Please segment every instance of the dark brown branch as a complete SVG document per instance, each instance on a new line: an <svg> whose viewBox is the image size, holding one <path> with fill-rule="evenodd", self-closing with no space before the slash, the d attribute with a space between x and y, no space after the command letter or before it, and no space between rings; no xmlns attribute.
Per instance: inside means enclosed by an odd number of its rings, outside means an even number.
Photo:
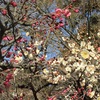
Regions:
<svg viewBox="0 0 100 100"><path fill-rule="evenodd" d="M29 86L33 93L35 100L38 100L37 96L37 92L36 92L32 83L29 83Z"/></svg>
<svg viewBox="0 0 100 100"><path fill-rule="evenodd" d="M50 85L56 86L56 84L48 83L44 85L37 90L35 91L38 92L44 88Z"/></svg>
<svg viewBox="0 0 100 100"><path fill-rule="evenodd" d="M2 23L0 19L0 43L1 45L2 39L6 29L4 25ZM0 46L0 62L3 58L2 57L1 49L3 48Z"/></svg>
<svg viewBox="0 0 100 100"><path fill-rule="evenodd" d="M27 88L25 89L30 88L26 85L18 85L18 88L22 88L20 89Z"/></svg>
<svg viewBox="0 0 100 100"><path fill-rule="evenodd" d="M15 68L11 65L6 65L8 66L4 65L0 65L1 70L3 71L8 69L12 69Z"/></svg>

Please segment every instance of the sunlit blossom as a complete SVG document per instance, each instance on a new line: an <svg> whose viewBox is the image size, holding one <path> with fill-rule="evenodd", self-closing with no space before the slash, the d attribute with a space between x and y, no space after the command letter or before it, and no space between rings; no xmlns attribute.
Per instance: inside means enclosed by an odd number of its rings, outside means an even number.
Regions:
<svg viewBox="0 0 100 100"><path fill-rule="evenodd" d="M85 59L89 58L89 51L84 49L85 50L83 50L80 52L81 56Z"/></svg>

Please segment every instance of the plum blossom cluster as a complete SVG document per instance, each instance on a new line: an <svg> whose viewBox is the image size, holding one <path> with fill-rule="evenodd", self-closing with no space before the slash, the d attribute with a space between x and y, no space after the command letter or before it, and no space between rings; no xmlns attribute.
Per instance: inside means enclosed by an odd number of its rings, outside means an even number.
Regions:
<svg viewBox="0 0 100 100"><path fill-rule="evenodd" d="M64 23L64 19L69 18L70 17L72 12L70 10L72 7L72 5L70 5L64 9L59 8L55 9L55 12L51 13L51 18L54 20L59 19L60 20L59 23L58 22L55 26L55 29L60 29L58 28L65 26L63 25L67 25L67 23ZM79 10L80 9L76 8L72 10L76 13L80 12L79 11Z"/></svg>
<svg viewBox="0 0 100 100"><path fill-rule="evenodd" d="M90 40L88 43L83 40L83 42L82 40L79 47L74 43L70 41L68 44L71 49L72 55L72 56L67 59L68 63L65 65L67 66L66 69L67 72L69 66L67 64L70 63L71 70L75 72L76 74L77 72L80 78L81 75L83 79L82 80L80 83L82 87L86 86L87 82L88 83L87 88L91 90L88 95L90 98L94 98L92 97L95 96L95 92L94 87L95 89L96 84L98 84L99 75L100 65L100 53L98 49L100 47L95 48L93 44L92 44Z"/></svg>
<svg viewBox="0 0 100 100"><path fill-rule="evenodd" d="M9 88L10 86L10 82L12 78L13 80L13 74L9 73L8 74L6 77L6 79L3 84L4 84L5 88Z"/></svg>
<svg viewBox="0 0 100 100"><path fill-rule="evenodd" d="M11 63L15 63L18 64L22 63L25 57L26 57L31 60L33 60L36 54L37 55L38 55L40 51L38 48L39 45L41 45L42 41L41 42L35 41L34 44L32 44L30 43L27 47L23 47L22 51L20 49L16 51L16 55L13 56L10 60ZM21 52L23 51L23 53Z"/></svg>
<svg viewBox="0 0 100 100"><path fill-rule="evenodd" d="M17 2L16 2L12 0L12 1L8 3L11 5L13 6L11 7L17 7ZM1 10L2 15L6 16L8 12L6 9L7 8Z"/></svg>
<svg viewBox="0 0 100 100"><path fill-rule="evenodd" d="M51 62L51 60L48 61L48 63L51 68L49 69L45 69L43 70L43 74L42 78L48 79L46 80L54 84L58 84L62 82L65 82L72 79L72 80L80 78L79 83L81 88L80 89L81 93L83 91L85 93L82 93L90 98L97 98L96 94L97 95L100 96L100 94L96 92L96 85L99 84L100 72L100 48L99 46L95 47L95 45L90 41L85 41L84 39L80 41L80 45L77 44L74 40L68 39L67 38L68 47L70 48L70 52L67 56L59 57L55 59ZM77 91L73 95L71 100L74 100L78 98L80 93L79 92L77 88ZM62 72L64 73L66 74L62 74ZM59 70L60 68L60 72ZM52 100L54 100L53 98ZM82 87L82 90L81 89Z"/></svg>
<svg viewBox="0 0 100 100"><path fill-rule="evenodd" d="M19 64L23 63L24 59L27 58L30 60L33 60L36 55L39 55L40 51L40 48L43 43L43 40L40 40L40 41L36 39L35 41L31 42L28 41L27 38L25 38L21 36L20 37L19 36L17 40L16 38L16 42L13 47L12 45L9 50L8 48L10 47L6 48L7 49L4 48L0 51L2 51L2 55L5 56L6 59L4 60L9 59L9 62L13 64ZM14 37L12 36L4 36L2 41L2 45L7 45L9 41L10 42L12 43L14 41ZM42 60L46 57L42 56L37 60ZM29 36L29 32L26 32L26 37L28 37ZM19 44L16 44L17 43Z"/></svg>
<svg viewBox="0 0 100 100"><path fill-rule="evenodd" d="M44 16L44 19L43 17L41 21L40 19L32 24L32 27L35 29L42 30L44 29L39 28L44 26L47 27L46 30L49 26L50 31L52 31L56 29L58 29L62 27L63 27L63 26L68 24L66 20L65 22L65 19L69 19L71 16L72 12L79 13L79 8L73 8L72 5L70 5L62 9L60 8L56 8L55 11L49 14Z"/></svg>
<svg viewBox="0 0 100 100"><path fill-rule="evenodd" d="M73 11L77 13L79 12L79 9L77 8L73 8L72 5L71 5L67 6L67 7L63 9L59 8L56 8L54 13L52 13L52 18L54 19L62 17L62 16L68 18L71 16L71 8L72 10Z"/></svg>
<svg viewBox="0 0 100 100"><path fill-rule="evenodd" d="M71 16L71 13L69 9L67 8L63 10L64 9L57 8L53 14L52 13L52 18L55 19L63 16L63 15L68 18L69 17Z"/></svg>
<svg viewBox="0 0 100 100"><path fill-rule="evenodd" d="M54 84L58 84L60 82L64 82L66 79L66 77L60 74L59 71L53 70L49 70L51 69L47 70L49 69L43 69L43 73L41 77L44 79L45 79L49 82Z"/></svg>
<svg viewBox="0 0 100 100"><path fill-rule="evenodd" d="M7 91L5 90L8 89L11 87L11 83L13 78L13 74L8 71L6 74L2 73L0 73L0 78L2 79L3 77L3 80L1 80L0 85L0 92L1 94Z"/></svg>

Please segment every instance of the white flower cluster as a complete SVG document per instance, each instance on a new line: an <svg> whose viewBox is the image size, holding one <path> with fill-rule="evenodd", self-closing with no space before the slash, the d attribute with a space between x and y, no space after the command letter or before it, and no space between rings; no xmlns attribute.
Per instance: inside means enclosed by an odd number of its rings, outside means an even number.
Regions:
<svg viewBox="0 0 100 100"><path fill-rule="evenodd" d="M51 70L45 69L44 68L42 78L45 79L47 79L48 82L55 84L57 84L62 81L65 81L66 79L64 75L60 75L58 71L51 71L53 72L49 71Z"/></svg>
<svg viewBox="0 0 100 100"><path fill-rule="evenodd" d="M98 79L100 72L99 74L100 66L100 54L94 46L90 41L88 43L84 40L81 41L80 45L77 45L74 41L70 40L72 41L69 40L68 45L70 48L71 52L68 56L56 58L50 65L51 65L51 69L56 69L58 70L57 75L51 74L55 72L53 71L50 72L50 70L44 72L46 73L45 76L47 75L48 77L47 76L47 81L57 84L62 81L66 81L67 79L72 78L73 75L78 77L82 76L82 78L81 83L80 81L81 86L85 86L87 81L89 83L87 87L89 88L87 89L94 89L92 88L98 83ZM89 95L90 99L91 98L95 95L95 91L93 90ZM64 72L66 75L61 74L59 71L59 70Z"/></svg>

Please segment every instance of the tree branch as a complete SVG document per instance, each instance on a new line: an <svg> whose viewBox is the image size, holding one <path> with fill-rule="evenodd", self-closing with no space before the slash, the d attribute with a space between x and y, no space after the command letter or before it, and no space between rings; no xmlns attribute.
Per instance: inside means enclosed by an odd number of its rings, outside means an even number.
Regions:
<svg viewBox="0 0 100 100"><path fill-rule="evenodd" d="M0 45L2 41L2 39L6 29L4 25L2 23L0 19ZM0 46L0 60L1 62L3 58L2 57L1 48L2 50L1 44Z"/></svg>
<svg viewBox="0 0 100 100"><path fill-rule="evenodd" d="M38 100L36 93L37 95L37 93L34 88L33 84L32 84L30 81L29 86L33 93L35 100Z"/></svg>

